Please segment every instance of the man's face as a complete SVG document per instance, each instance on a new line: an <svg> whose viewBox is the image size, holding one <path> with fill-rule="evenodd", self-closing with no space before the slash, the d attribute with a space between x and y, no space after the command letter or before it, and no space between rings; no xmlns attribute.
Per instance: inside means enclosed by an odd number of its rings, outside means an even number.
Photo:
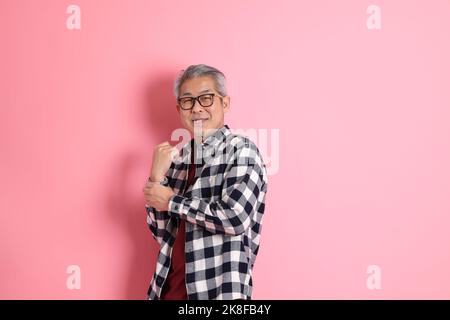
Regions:
<svg viewBox="0 0 450 320"><path fill-rule="evenodd" d="M191 110L183 110L178 102L176 106L180 116L183 126L190 131L193 136L194 134L194 120L201 119L202 133L204 137L208 136L213 130L221 128L224 124L224 113L228 111L230 99L228 96L222 98L215 88L215 83L212 77L206 76L194 78L185 81L180 88L179 98L193 97L197 97L204 94L213 93L215 94L212 105L208 107L201 106L199 102L195 100L195 104Z"/></svg>

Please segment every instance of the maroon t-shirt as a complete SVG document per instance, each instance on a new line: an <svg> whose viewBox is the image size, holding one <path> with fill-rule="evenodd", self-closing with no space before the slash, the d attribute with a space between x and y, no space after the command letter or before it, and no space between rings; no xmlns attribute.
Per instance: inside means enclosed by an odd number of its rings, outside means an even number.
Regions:
<svg viewBox="0 0 450 320"><path fill-rule="evenodd" d="M185 220L179 218L179 226L173 248L172 255L172 259L168 275L163 287L160 299L163 300L188 300L185 282ZM185 193L189 186L193 183L193 179L195 175L195 165L193 159L193 152L189 166L189 174L187 183L183 193Z"/></svg>

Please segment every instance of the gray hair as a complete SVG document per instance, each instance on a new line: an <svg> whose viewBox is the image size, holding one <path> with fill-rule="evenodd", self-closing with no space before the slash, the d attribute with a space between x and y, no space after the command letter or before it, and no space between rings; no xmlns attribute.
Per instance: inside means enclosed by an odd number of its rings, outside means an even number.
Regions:
<svg viewBox="0 0 450 320"><path fill-rule="evenodd" d="M210 76L214 80L217 92L223 96L227 96L226 82L225 75L219 70L213 67L202 64L198 64L196 65L190 65L186 70L182 70L175 80L173 89L175 97L178 98L180 93L180 87L186 80L198 77L205 76Z"/></svg>

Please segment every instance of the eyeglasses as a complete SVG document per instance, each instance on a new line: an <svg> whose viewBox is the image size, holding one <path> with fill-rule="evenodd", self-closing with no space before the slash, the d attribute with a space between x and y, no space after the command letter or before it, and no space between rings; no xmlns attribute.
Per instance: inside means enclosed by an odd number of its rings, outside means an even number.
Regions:
<svg viewBox="0 0 450 320"><path fill-rule="evenodd" d="M217 96L221 98L223 98L223 97L214 93L206 93L208 94L203 94L196 97L182 97L177 99L177 101L182 109L185 110L189 110L193 108L195 104L195 101L199 101L197 102L203 107L209 107L213 105L214 101L214 97Z"/></svg>

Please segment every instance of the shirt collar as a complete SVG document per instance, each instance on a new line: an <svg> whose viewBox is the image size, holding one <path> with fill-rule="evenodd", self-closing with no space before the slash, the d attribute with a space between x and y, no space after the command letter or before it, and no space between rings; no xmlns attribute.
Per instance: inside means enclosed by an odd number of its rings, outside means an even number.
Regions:
<svg viewBox="0 0 450 320"><path fill-rule="evenodd" d="M203 151L213 148L215 150L220 143L226 140L226 138L232 133L229 127L226 123L225 125L218 129L210 135L206 137L202 144ZM192 138L189 142L184 145L181 150L181 155L179 160L183 163L188 163L188 158L191 154L191 147L193 143L194 139Z"/></svg>
<svg viewBox="0 0 450 320"><path fill-rule="evenodd" d="M202 144L204 148L209 147L213 147L217 146L220 142L224 141L226 138L231 132L229 126L225 124L225 125L218 129L213 133L207 137L206 138L203 142L203 144Z"/></svg>

